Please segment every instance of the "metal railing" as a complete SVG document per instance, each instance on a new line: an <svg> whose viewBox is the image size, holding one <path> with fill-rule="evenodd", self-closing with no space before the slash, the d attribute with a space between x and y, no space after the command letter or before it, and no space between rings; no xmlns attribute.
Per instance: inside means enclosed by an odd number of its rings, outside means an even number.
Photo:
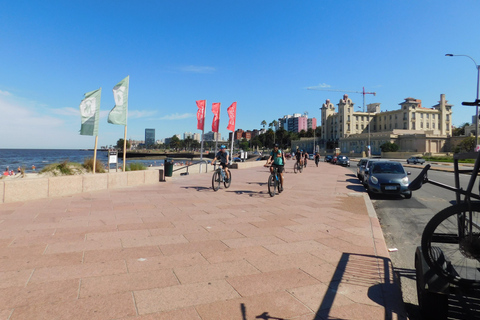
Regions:
<svg viewBox="0 0 480 320"><path fill-rule="evenodd" d="M194 165L201 164L205 164L205 173L209 172L208 171L208 161L206 160L199 160L195 162L191 162L190 164L182 166L171 171L174 172L185 169L185 167L187 171L184 173L179 174L181 175L189 175L189 167L193 166Z"/></svg>

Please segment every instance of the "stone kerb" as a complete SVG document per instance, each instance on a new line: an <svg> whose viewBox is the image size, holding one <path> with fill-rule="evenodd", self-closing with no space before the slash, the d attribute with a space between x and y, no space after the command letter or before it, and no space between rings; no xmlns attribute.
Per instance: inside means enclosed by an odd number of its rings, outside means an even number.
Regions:
<svg viewBox="0 0 480 320"><path fill-rule="evenodd" d="M129 171L131 172L127 172L127 178L128 186L134 186L141 185L145 183L145 171Z"/></svg>
<svg viewBox="0 0 480 320"><path fill-rule="evenodd" d="M79 176L66 176L60 177L48 178L48 197L55 197L71 195L83 192L82 191L82 176L78 175Z"/></svg>
<svg viewBox="0 0 480 320"><path fill-rule="evenodd" d="M5 185L4 181L0 181L0 203L3 203L4 201L4 195Z"/></svg>
<svg viewBox="0 0 480 320"><path fill-rule="evenodd" d="M82 176L83 178L83 185L82 192L86 192L109 189L108 188L108 174L87 174Z"/></svg>
<svg viewBox="0 0 480 320"><path fill-rule="evenodd" d="M37 179L28 179L12 181L4 181L4 194L3 198L5 203L21 201L34 200L46 198L48 197L48 178L41 178Z"/></svg>
<svg viewBox="0 0 480 320"><path fill-rule="evenodd" d="M116 172L114 173L108 174L108 188L111 189L126 187L128 186L128 172Z"/></svg>

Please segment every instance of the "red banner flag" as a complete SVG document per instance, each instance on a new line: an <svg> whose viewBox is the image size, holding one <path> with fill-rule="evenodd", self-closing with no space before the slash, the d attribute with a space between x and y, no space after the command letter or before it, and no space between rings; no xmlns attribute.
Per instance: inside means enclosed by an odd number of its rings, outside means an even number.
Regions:
<svg viewBox="0 0 480 320"><path fill-rule="evenodd" d="M229 123L226 130L235 131L236 113L237 102L233 102L229 108L227 108L227 112L229 117Z"/></svg>
<svg viewBox="0 0 480 320"><path fill-rule="evenodd" d="M220 111L220 103L212 103L212 111L214 115L213 121L212 124L212 131L218 133L219 129Z"/></svg>
<svg viewBox="0 0 480 320"><path fill-rule="evenodd" d="M197 112L197 129L204 130L205 117L206 101L207 100L200 100L196 101L197 106L199 109Z"/></svg>

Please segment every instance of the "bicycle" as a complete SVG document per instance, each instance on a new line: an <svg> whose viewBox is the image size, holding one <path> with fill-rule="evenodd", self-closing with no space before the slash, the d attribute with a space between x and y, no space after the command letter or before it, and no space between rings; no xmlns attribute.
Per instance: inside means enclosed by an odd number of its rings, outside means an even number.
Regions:
<svg viewBox="0 0 480 320"><path fill-rule="evenodd" d="M218 191L222 182L224 183L225 188L229 188L231 184L232 176L231 170L230 172L228 182L226 180L226 174L224 169L223 169L221 165L216 169L215 168L213 173L212 180L212 187L214 191ZM218 164L214 164L214 169L217 165Z"/></svg>
<svg viewBox="0 0 480 320"><path fill-rule="evenodd" d="M294 165L294 173L297 173L297 171L301 173L303 169L303 166L301 162L299 161L301 160L296 160L296 163Z"/></svg>
<svg viewBox="0 0 480 320"><path fill-rule="evenodd" d="M409 185L409 189L413 191L421 188L423 184L427 183L456 192L456 203L438 212L427 224L423 232L421 242L422 255L427 264L438 276L455 285L466 288L480 288L480 202L471 199L480 200L480 194L471 193L480 170L480 152L475 153L459 154L454 155L454 172L455 188L429 179L427 173L431 166L427 164L421 172ZM458 163L460 159L476 158L473 170L460 170ZM461 187L459 177L460 173L471 173L466 191Z"/></svg>
<svg viewBox="0 0 480 320"><path fill-rule="evenodd" d="M268 192L272 198L273 197L274 197L277 192L279 193L283 191L283 187L281 186L280 179L280 175L276 166L273 166L273 171L270 175L268 179ZM265 167L269 167L271 166L265 165Z"/></svg>

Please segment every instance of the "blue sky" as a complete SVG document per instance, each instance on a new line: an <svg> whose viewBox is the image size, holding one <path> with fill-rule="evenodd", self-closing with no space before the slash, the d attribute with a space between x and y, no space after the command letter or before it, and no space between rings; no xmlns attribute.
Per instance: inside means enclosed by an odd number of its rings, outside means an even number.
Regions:
<svg viewBox="0 0 480 320"><path fill-rule="evenodd" d="M366 95L366 103L380 102L382 111L396 110L406 97L421 99L424 108L437 104L442 93L453 106L453 125L472 121L473 108L460 106L462 101L473 101L476 95L477 73L473 62L465 57L445 57L446 53L469 55L480 64L480 25L478 21L480 1L412 1L307 0L303 1L262 0L222 1L181 0L169 1L88 1L10 1L0 0L0 123L1 148L94 148L94 136L79 136L80 124L79 105L85 93L102 87L99 145L111 145L124 136L124 126L107 124L107 114L114 105L112 87L125 77L130 75L128 138L144 140L144 128L156 128L156 139L196 131L196 100L207 100L206 132L210 130L213 117L210 106L214 102L221 102L221 135L227 137L228 116L226 109L232 102L237 101L237 127L245 130L259 128L263 119L269 122L288 114L308 112L310 117L320 118L320 106L328 98L336 105L344 93L338 92L306 90L307 87L319 86L328 89L377 92L376 96ZM362 94L350 93L350 97L358 108L363 106Z"/></svg>

